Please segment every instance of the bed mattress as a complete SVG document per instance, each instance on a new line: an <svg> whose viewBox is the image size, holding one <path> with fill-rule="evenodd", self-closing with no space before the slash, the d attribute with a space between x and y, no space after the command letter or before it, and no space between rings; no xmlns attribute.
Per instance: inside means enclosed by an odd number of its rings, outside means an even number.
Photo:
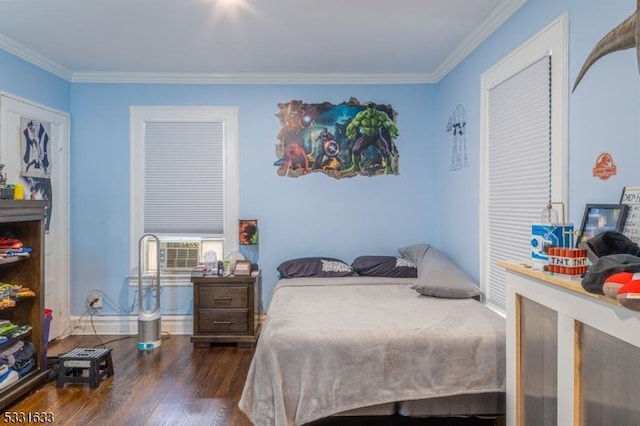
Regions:
<svg viewBox="0 0 640 426"><path fill-rule="evenodd" d="M352 410L401 401L412 401L461 395L504 393L505 329L504 319L474 299L445 299L421 296L411 288L412 280L363 277L301 278L280 280L276 287L239 405L255 425L298 425Z"/></svg>

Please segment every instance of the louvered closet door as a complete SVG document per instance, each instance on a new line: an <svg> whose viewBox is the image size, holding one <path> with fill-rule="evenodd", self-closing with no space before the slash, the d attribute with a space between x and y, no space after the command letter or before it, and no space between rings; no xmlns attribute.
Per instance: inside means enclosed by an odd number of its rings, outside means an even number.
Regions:
<svg viewBox="0 0 640 426"><path fill-rule="evenodd" d="M505 271L495 264L498 259L518 262L530 259L530 240L531 224L540 221L540 213L551 199L551 56L546 56L489 90L488 103L488 142L487 233L488 250L487 281L487 303L504 312L505 306Z"/></svg>

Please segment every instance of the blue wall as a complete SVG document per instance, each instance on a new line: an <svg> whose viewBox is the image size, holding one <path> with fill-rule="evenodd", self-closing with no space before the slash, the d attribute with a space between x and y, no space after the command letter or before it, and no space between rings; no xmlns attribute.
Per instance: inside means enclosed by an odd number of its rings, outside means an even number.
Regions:
<svg viewBox="0 0 640 426"><path fill-rule="evenodd" d="M441 158L451 147L448 135L442 130L456 105L463 104L467 112L467 140L470 167L457 172L449 172L449 163L440 163L437 168L438 194L442 227L448 234L439 236L443 249L450 253L458 253L457 259L463 268L477 277L479 273L479 246L478 226L479 198L480 80L483 73L565 12L569 11L569 78L571 87L580 68L594 45L608 32L629 16L636 8L636 0L621 0L613 2L604 0L529 0L520 10L440 82L436 89L437 130L436 137L437 156ZM567 217L579 227L586 203L618 203L623 186L640 184L640 168L637 164L640 158L639 123L639 80L634 48L605 56L591 68L574 93L569 95L569 168ZM605 181L591 175L598 154L609 151L618 167L618 174Z"/></svg>
<svg viewBox="0 0 640 426"><path fill-rule="evenodd" d="M352 86L172 85L74 84L72 88L72 154L71 213L73 220L71 235L72 314L82 314L88 291L97 287L126 305L130 292L125 281L129 268L128 236L129 182L129 106L137 105L238 105L240 129L240 214L242 218L258 218L260 227L260 265L263 270L264 300L267 307L276 277L276 266L291 257L322 255L338 257L348 262L363 254L396 254L399 247L418 242L436 242L438 213L432 202L435 196L433 143L434 87L427 85ZM392 105L398 113L397 122L401 135L395 140L400 153L400 175L373 178L359 177L337 180L318 173L296 178L279 177L273 164L276 159L275 148L280 124L276 116L278 103L298 99L311 103L348 101L350 97ZM190 305L191 295L190 287L165 291L161 305L169 312L180 313L181 307ZM108 305L102 313L110 313Z"/></svg>
<svg viewBox="0 0 640 426"><path fill-rule="evenodd" d="M72 113L71 180L71 315L83 314L87 292L97 287L124 305L132 297L124 279L128 273L128 181L129 105L239 105L240 114L241 192L240 217L259 219L261 232L260 263L264 273L264 293L267 306L276 277L275 267L286 258L319 254L336 256L348 261L361 254L394 254L398 247L417 242L431 242L450 254L469 274L478 277L478 241L480 75L567 10L570 22L569 53L571 83L595 42L635 10L635 0L531 0L437 85L256 85L178 85L70 84L0 50L0 89ZM569 96L569 220L579 224L586 202L617 203L623 186L640 184L639 147L640 82L633 49L606 56L593 66L575 93ZM354 96L362 102L390 103L399 113L400 176L335 180L319 174L294 179L278 177L274 168L276 135L279 129L276 104L298 98L306 102L343 102ZM447 121L458 104L464 104L467 114L467 142L469 166L453 173L449 169L451 158L451 135L445 131ZM191 294L187 288L167 290L163 304L169 314L190 312ZM592 177L591 170L598 154L605 151L611 153L618 167L618 174L605 181ZM107 306L104 314L118 314Z"/></svg>
<svg viewBox="0 0 640 426"><path fill-rule="evenodd" d="M69 112L70 108L70 90L71 84L67 81L41 69L0 49L0 91L28 99L54 109L65 112Z"/></svg>

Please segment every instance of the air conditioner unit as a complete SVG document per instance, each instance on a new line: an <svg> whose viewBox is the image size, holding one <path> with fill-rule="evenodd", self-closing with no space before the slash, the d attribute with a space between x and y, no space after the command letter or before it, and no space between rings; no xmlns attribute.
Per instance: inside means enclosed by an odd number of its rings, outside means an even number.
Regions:
<svg viewBox="0 0 640 426"><path fill-rule="evenodd" d="M201 249L201 240L179 240L177 241L160 241L160 250L159 254L161 271L181 271L190 270L199 264Z"/></svg>

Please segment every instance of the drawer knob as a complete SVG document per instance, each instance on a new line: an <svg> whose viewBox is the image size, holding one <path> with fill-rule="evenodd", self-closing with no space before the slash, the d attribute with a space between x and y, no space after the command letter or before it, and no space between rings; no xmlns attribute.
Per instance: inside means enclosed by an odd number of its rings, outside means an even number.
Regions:
<svg viewBox="0 0 640 426"><path fill-rule="evenodd" d="M214 321L214 324L219 324L228 325L232 324L232 321Z"/></svg>
<svg viewBox="0 0 640 426"><path fill-rule="evenodd" d="M232 297L227 296L225 297L214 297L214 300L222 300L226 301L228 300L232 300Z"/></svg>

